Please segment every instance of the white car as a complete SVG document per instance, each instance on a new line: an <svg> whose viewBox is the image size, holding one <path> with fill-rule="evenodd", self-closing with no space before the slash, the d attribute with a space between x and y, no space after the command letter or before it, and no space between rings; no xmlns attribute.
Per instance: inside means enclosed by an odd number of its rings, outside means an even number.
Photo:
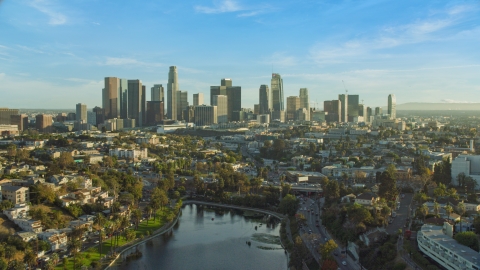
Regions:
<svg viewBox="0 0 480 270"><path fill-rule="evenodd" d="M346 261L342 261L342 265L346 266L347 265Z"/></svg>

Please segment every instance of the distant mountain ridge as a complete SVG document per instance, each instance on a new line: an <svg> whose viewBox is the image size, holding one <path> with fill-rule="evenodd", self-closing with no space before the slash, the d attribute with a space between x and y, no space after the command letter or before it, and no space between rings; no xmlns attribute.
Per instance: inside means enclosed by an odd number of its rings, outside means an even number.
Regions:
<svg viewBox="0 0 480 270"><path fill-rule="evenodd" d="M416 110L420 111L425 110L435 110L439 111L452 110L476 110L480 111L480 103L416 103L412 102L412 103L397 104L396 107L397 111L408 110Z"/></svg>

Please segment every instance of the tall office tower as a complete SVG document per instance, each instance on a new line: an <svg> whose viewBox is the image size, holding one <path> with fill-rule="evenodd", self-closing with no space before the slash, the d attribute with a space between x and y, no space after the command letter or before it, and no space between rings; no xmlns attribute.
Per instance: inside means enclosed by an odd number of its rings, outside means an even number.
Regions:
<svg viewBox="0 0 480 270"><path fill-rule="evenodd" d="M0 124L5 125L10 125L11 119L11 115L18 115L20 110L16 109L0 108Z"/></svg>
<svg viewBox="0 0 480 270"><path fill-rule="evenodd" d="M76 119L76 113L71 112L67 114L66 121L75 121Z"/></svg>
<svg viewBox="0 0 480 270"><path fill-rule="evenodd" d="M380 107L375 107L375 115L378 116L382 115L382 108Z"/></svg>
<svg viewBox="0 0 480 270"><path fill-rule="evenodd" d="M372 113L372 109L371 107L367 107L366 110L366 122L370 123L371 121Z"/></svg>
<svg viewBox="0 0 480 270"><path fill-rule="evenodd" d="M359 110L359 95L348 95L348 99L347 97L348 103L347 111L348 117L348 122L358 122Z"/></svg>
<svg viewBox="0 0 480 270"><path fill-rule="evenodd" d="M204 97L203 93L196 93L198 94L193 94L193 106L197 106L205 104L204 103Z"/></svg>
<svg viewBox="0 0 480 270"><path fill-rule="evenodd" d="M341 107L341 122L348 122L348 95L346 94L341 94L339 95L339 99L340 101L342 106Z"/></svg>
<svg viewBox="0 0 480 270"><path fill-rule="evenodd" d="M120 91L123 90L123 86L119 78L113 77L105 77L104 83L105 83L104 87L102 91L102 107L104 110L105 120L109 119L118 118L121 116L121 101L126 97L122 97L124 93Z"/></svg>
<svg viewBox="0 0 480 270"><path fill-rule="evenodd" d="M146 124L146 87L144 84L142 87L142 94L141 105L142 119L142 123L139 125L142 126Z"/></svg>
<svg viewBox="0 0 480 270"><path fill-rule="evenodd" d="M242 91L240 86L230 86L226 88L227 102L227 111L228 121L238 121L240 120L235 117L234 116L234 112L241 111L241 99L242 101L241 95Z"/></svg>
<svg viewBox="0 0 480 270"><path fill-rule="evenodd" d="M119 98L120 106L119 117L123 119L129 118L128 117L129 113L128 92L128 80L119 78L118 80L119 82Z"/></svg>
<svg viewBox="0 0 480 270"><path fill-rule="evenodd" d="M198 105L200 106L195 106L194 112L195 118L195 125L199 126L203 126L215 124L217 123L217 108L216 106Z"/></svg>
<svg viewBox="0 0 480 270"><path fill-rule="evenodd" d="M154 84L153 88L152 86L151 89L151 101L161 101L165 102L164 97L164 87L161 85L163 84Z"/></svg>
<svg viewBox="0 0 480 270"><path fill-rule="evenodd" d="M87 108L86 104L79 103L77 104L76 105L76 121L85 121L86 124L87 118Z"/></svg>
<svg viewBox="0 0 480 270"><path fill-rule="evenodd" d="M131 119L135 119L136 126L142 126L144 118L144 113L142 104L143 98L143 91L142 82L139 80L128 80L128 116L127 118Z"/></svg>
<svg viewBox="0 0 480 270"><path fill-rule="evenodd" d="M280 75L281 74L274 73L272 73L271 86L272 97L273 109L275 111L285 111L284 102L283 84L283 80Z"/></svg>
<svg viewBox="0 0 480 270"><path fill-rule="evenodd" d="M359 122L361 119L359 118L363 118L363 122L368 122L367 115L367 106L366 106L363 104L359 104L358 107L358 112Z"/></svg>
<svg viewBox="0 0 480 270"><path fill-rule="evenodd" d="M257 115L261 113L259 113L260 111L260 104L254 104L254 108L253 113Z"/></svg>
<svg viewBox="0 0 480 270"><path fill-rule="evenodd" d="M46 133L51 133L52 131L52 126L53 120L51 115L39 114L37 115L36 116L36 128L39 132Z"/></svg>
<svg viewBox="0 0 480 270"><path fill-rule="evenodd" d="M394 94L389 94L388 99L388 113L390 117L390 119L395 119L396 117L396 98Z"/></svg>
<svg viewBox="0 0 480 270"><path fill-rule="evenodd" d="M228 122L228 113L227 109L228 105L228 99L226 95L217 95L213 96L213 106L217 106L217 123L224 123Z"/></svg>
<svg viewBox="0 0 480 270"><path fill-rule="evenodd" d="M330 101L324 101L325 120L330 123L331 122L341 122L341 119L342 105L340 100L332 100Z"/></svg>
<svg viewBox="0 0 480 270"><path fill-rule="evenodd" d="M15 115L10 115L11 123L9 124L13 125L17 125L19 131L23 131L27 129L28 129L28 116L25 114L19 114Z"/></svg>
<svg viewBox="0 0 480 270"><path fill-rule="evenodd" d="M310 121L310 102L309 97L308 88L300 88L299 96L300 100L300 108L298 109L306 109L306 115L304 120L306 121Z"/></svg>
<svg viewBox="0 0 480 270"><path fill-rule="evenodd" d="M272 113L272 115L271 120L276 121L283 122L281 123L285 122L285 111L281 110L283 111L275 111L275 109Z"/></svg>
<svg viewBox="0 0 480 270"><path fill-rule="evenodd" d="M96 124L96 113L92 111L87 111L87 123L91 125L91 126L95 126Z"/></svg>
<svg viewBox="0 0 480 270"><path fill-rule="evenodd" d="M211 86L210 89L210 105L214 104L213 103L213 96L218 95L227 95L226 86L222 85L220 86ZM222 79L222 84L224 84L224 82L228 82L224 80L226 79Z"/></svg>
<svg viewBox="0 0 480 270"><path fill-rule="evenodd" d="M287 98L287 106L286 117L286 121L291 121L295 120L296 112L300 107L300 98L297 96L290 96L288 97Z"/></svg>
<svg viewBox="0 0 480 270"><path fill-rule="evenodd" d="M58 113L56 117L55 116L55 121L57 122L61 122L61 123L65 122L67 118L67 114L65 113Z"/></svg>
<svg viewBox="0 0 480 270"><path fill-rule="evenodd" d="M196 106L200 106L198 105L190 105L186 108L184 116L186 122L191 123L195 121L194 115L195 109Z"/></svg>
<svg viewBox="0 0 480 270"><path fill-rule="evenodd" d="M270 103L271 97L268 85L261 85L259 89L259 114L269 114L271 110Z"/></svg>
<svg viewBox="0 0 480 270"><path fill-rule="evenodd" d="M228 87L232 87L232 80L228 78L224 78L222 79L221 80L221 86Z"/></svg>
<svg viewBox="0 0 480 270"><path fill-rule="evenodd" d="M183 117L183 110L185 110L188 106L188 92L186 91L177 91L177 120L184 120Z"/></svg>
<svg viewBox="0 0 480 270"><path fill-rule="evenodd" d="M179 91L177 68L176 66L171 66L169 70L167 89L167 118L172 120L176 120L177 114L177 100L176 102L177 95L177 91Z"/></svg>
<svg viewBox="0 0 480 270"><path fill-rule="evenodd" d="M92 111L96 114L96 125L103 124L105 120L104 116L104 112L103 108L97 106L95 107L94 107Z"/></svg>
<svg viewBox="0 0 480 270"><path fill-rule="evenodd" d="M159 124L163 121L164 117L164 102L162 101L147 101L146 122L147 126L153 126Z"/></svg>

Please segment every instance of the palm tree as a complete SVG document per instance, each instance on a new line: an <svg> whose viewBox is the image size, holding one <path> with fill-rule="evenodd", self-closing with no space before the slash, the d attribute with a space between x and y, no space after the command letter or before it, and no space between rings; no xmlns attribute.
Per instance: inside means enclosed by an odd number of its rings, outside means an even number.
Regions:
<svg viewBox="0 0 480 270"><path fill-rule="evenodd" d="M445 208L445 210L448 216L449 221L450 219L450 215L453 211L453 210L452 206L448 205L446 205Z"/></svg>
<svg viewBox="0 0 480 270"><path fill-rule="evenodd" d="M424 223L425 221L426 215L428 215L429 211L429 209L427 205L426 204L422 204L419 208L419 209L422 214L424 218Z"/></svg>
<svg viewBox="0 0 480 270"><path fill-rule="evenodd" d="M439 213L440 205L438 202L435 202L433 207L435 214L436 215L440 214Z"/></svg>
<svg viewBox="0 0 480 270"><path fill-rule="evenodd" d="M36 256L32 250L27 250L25 253L24 260L23 258L24 263L26 263L31 269L36 262Z"/></svg>
<svg viewBox="0 0 480 270"><path fill-rule="evenodd" d="M132 218L134 219L135 223L135 229L138 229L138 227L140 220L142 217L142 211L139 209L134 209L132 212Z"/></svg>
<svg viewBox="0 0 480 270"><path fill-rule="evenodd" d="M463 202L462 202L458 203L458 204L456 208L457 212L460 216L460 232L462 232L462 215L465 214L466 210L466 208Z"/></svg>
<svg viewBox="0 0 480 270"><path fill-rule="evenodd" d="M151 218L152 208L150 205L148 205L144 208L144 212L148 215L147 222L147 226L150 218Z"/></svg>

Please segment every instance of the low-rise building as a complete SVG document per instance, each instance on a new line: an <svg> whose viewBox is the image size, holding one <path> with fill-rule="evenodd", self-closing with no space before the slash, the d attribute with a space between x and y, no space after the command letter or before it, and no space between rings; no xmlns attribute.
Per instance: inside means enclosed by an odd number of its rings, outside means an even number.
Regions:
<svg viewBox="0 0 480 270"><path fill-rule="evenodd" d="M51 229L50 230L46 230L45 232L38 234L38 238L45 241L49 242L51 246L51 250L53 251L61 249L66 249L67 247L67 234L64 232L59 230Z"/></svg>
<svg viewBox="0 0 480 270"><path fill-rule="evenodd" d="M372 206L381 199L380 198L378 195L369 192L367 193L363 193L359 195L355 198L355 203L357 203L366 206Z"/></svg>
<svg viewBox="0 0 480 270"><path fill-rule="evenodd" d="M2 186L2 195L3 199L10 200L13 204L17 204L28 203L29 201L29 190L27 187L15 186Z"/></svg>

